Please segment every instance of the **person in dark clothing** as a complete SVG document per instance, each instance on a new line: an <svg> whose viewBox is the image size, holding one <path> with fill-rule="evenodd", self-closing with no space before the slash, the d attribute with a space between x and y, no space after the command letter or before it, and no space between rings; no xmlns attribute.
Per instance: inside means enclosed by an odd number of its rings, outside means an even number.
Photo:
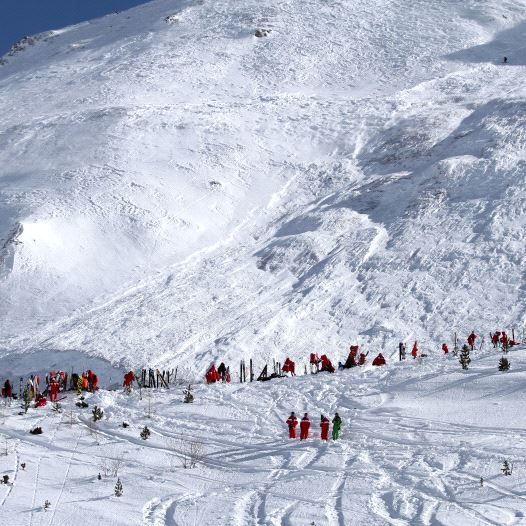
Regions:
<svg viewBox="0 0 526 526"><path fill-rule="evenodd" d="M3 394L5 398L11 398L12 396L12 385L9 380L7 378L4 384Z"/></svg>
<svg viewBox="0 0 526 526"><path fill-rule="evenodd" d="M399 359L400 361L405 360L406 356L406 347L404 343L400 341L399 346Z"/></svg>
<svg viewBox="0 0 526 526"><path fill-rule="evenodd" d="M224 363L225 362L221 362L217 370L221 377L221 379L223 383L226 382L226 375L227 369Z"/></svg>

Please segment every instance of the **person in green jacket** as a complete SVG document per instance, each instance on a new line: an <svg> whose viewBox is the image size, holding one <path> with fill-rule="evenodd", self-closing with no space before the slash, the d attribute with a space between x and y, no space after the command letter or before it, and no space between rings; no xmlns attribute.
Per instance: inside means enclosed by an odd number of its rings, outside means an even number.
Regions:
<svg viewBox="0 0 526 526"><path fill-rule="evenodd" d="M332 436L333 440L338 440L342 422L342 421L338 413L335 413L335 416L332 421L333 425L333 429Z"/></svg>

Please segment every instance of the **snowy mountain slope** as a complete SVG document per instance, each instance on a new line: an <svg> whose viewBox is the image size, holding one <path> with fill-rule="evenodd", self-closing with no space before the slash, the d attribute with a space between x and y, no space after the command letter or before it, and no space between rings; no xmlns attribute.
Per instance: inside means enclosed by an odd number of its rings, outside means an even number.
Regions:
<svg viewBox="0 0 526 526"><path fill-rule="evenodd" d="M137 390L130 396L110 390L87 396L90 408L77 410L72 393L63 403L64 414L57 414L48 407L30 410L26 416L17 415L18 407L2 408L2 434L7 437L8 456L0 456L0 472L8 474L13 484L0 487L0 510L6 523L39 525L64 524L86 516L96 524L159 525L342 525L520 525L526 523L525 476L524 383L526 379L526 349L513 349L508 355L512 367L506 374L496 371L500 352L486 349L483 353L475 351L469 371L462 371L456 357L391 363L381 369L370 366L329 374L279 379L264 383L195 386L195 403L184 405L180 389L144 391L141 401ZM288 440L284 420L292 409L300 416L307 411L312 419L311 436L306 442ZM341 441L322 443L319 438L319 414L333 415L337 410L343 419ZM197 439L203 444L202 463L192 470L181 468L181 453L186 442ZM119 474L125 492L121 498L113 497L116 475L96 479L112 459L122 458ZM89 422L93 405L104 408L105 417L94 426ZM504 458L515 464L512 476L504 476L500 471ZM27 430L39 424L45 433L32 437ZM138 436L146 424L152 433L146 442ZM46 513L41 507L47 498L52 506Z"/></svg>
<svg viewBox="0 0 526 526"><path fill-rule="evenodd" d="M117 363L183 363L198 373L216 356L236 361L241 355L304 357L309 350L339 351L350 340L392 349L399 339L417 338L430 348L458 332L524 323L524 129L523 46L524 2L323 2L179 2L159 0L129 11L63 30L10 57L0 71L1 251L1 346L6 350L79 349ZM256 27L273 29L266 39L252 36ZM505 51L510 65L499 64Z"/></svg>

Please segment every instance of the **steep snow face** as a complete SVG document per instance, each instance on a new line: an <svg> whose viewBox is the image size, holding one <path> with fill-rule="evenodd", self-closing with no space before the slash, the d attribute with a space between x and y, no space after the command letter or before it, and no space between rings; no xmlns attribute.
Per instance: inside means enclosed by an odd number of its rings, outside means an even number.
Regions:
<svg viewBox="0 0 526 526"><path fill-rule="evenodd" d="M417 338L429 345L458 332L524 322L525 133L524 48L525 2L377 1L202 2L158 0L126 12L37 37L0 65L0 241L1 346L7 348L81 349L117 361L161 363L181 357L201 370L211 358L259 353L266 357L340 348L351 339L382 347L403 338ZM256 27L272 30L265 38L254 37Z"/></svg>

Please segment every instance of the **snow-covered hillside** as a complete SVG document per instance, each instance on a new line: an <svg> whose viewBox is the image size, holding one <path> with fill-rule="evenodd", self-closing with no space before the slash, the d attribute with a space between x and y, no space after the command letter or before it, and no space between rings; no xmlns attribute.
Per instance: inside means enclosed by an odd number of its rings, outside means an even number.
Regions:
<svg viewBox="0 0 526 526"><path fill-rule="evenodd" d="M5 524L57 525L79 523L108 525L251 526L406 526L497 526L526 525L524 391L526 379L526 349L512 350L508 355L512 369L505 373L496 371L500 352L487 347L483 353L475 351L470 369L464 372L454 357L388 364L384 367L359 367L331 375L303 376L243 384L196 386L194 404L183 404L181 389L143 392L142 401L137 390L129 396L119 392L104 391L87 398L90 408L78 410L71 392L63 403L64 412L58 415L48 406L17 416L18 406L1 410L0 475L8 474L11 484L0 487L0 513ZM289 440L284 420L292 409L301 417L307 410L312 420L311 436L307 441ZM343 419L341 441L320 442L319 421L321 412L332 418L337 410ZM189 443L202 445L198 465L191 470L181 467ZM94 404L104 409L104 418L96 424L89 423ZM115 465L125 493L120 497L113 496L117 476L111 472ZM504 459L514 466L510 477L500 473ZM150 438L142 441L140 434L145 425L151 430ZM41 425L43 435L30 436L28 430ZM51 505L47 512L41 508L47 499Z"/></svg>
<svg viewBox="0 0 526 526"><path fill-rule="evenodd" d="M143 6L36 38L0 65L0 339L2 351L74 349L118 363L183 363L201 373L212 357L304 355L311 350L341 350L354 339L378 349L414 336L431 349L455 331L523 325L525 306L525 157L526 91L524 87L526 32L525 1L311 0L220 2L157 0ZM271 29L267 37L255 38L256 28Z"/></svg>

